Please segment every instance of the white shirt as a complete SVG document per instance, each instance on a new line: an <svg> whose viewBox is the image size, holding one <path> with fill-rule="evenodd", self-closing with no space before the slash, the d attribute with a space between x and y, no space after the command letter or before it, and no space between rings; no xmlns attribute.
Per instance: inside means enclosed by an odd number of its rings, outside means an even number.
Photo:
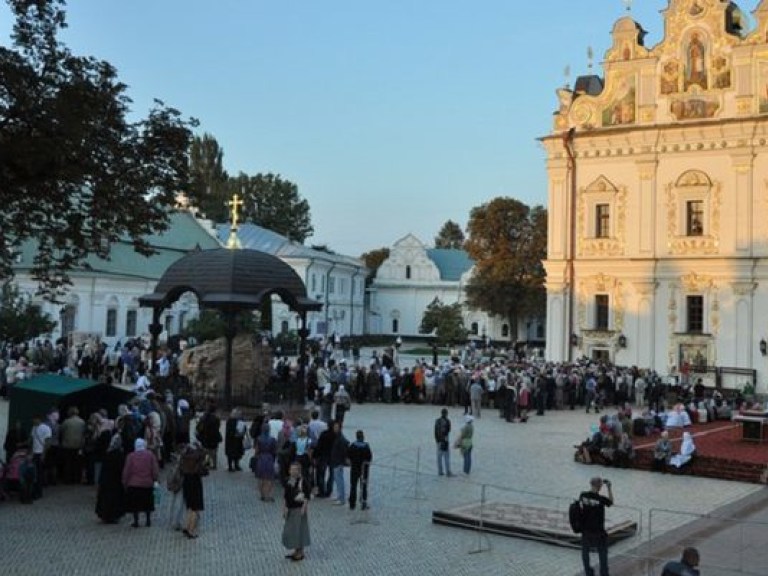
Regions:
<svg viewBox="0 0 768 576"><path fill-rule="evenodd" d="M282 431L284 423L283 420L277 419L272 419L268 421L268 423L270 430L270 436L276 440L278 439L278 434Z"/></svg>
<svg viewBox="0 0 768 576"><path fill-rule="evenodd" d="M52 432L50 427L46 423L41 423L33 429L32 434L33 454L43 454L45 450L46 441L52 437Z"/></svg>

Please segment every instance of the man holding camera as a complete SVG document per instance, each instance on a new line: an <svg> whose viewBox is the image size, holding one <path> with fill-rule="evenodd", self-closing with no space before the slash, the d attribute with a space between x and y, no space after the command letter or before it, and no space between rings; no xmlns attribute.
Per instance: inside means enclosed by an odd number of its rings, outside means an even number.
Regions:
<svg viewBox="0 0 768 576"><path fill-rule="evenodd" d="M607 552L607 534L605 530L605 508L612 505L614 501L611 484L609 480L596 477L590 480L590 490L580 494L579 499L582 509L582 559L586 576L592 576L596 575L590 564L590 549L596 549L598 553L600 572L600 576L609 576ZM602 495L600 491L604 485L607 489L607 496Z"/></svg>

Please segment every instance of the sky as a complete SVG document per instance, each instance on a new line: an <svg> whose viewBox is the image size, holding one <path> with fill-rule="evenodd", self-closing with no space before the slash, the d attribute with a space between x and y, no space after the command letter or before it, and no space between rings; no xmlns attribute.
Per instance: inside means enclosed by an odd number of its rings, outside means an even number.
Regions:
<svg viewBox="0 0 768 576"><path fill-rule="evenodd" d="M410 232L430 246L443 223L450 219L466 227L471 209L499 196L511 196L529 205L546 204L547 181L544 151L536 139L551 133L556 89L566 83L564 69L571 68L570 84L579 75L588 73L588 46L594 49L597 74L615 21L628 14L622 0L70 0L67 9L68 28L61 37L75 54L94 56L112 63L128 89L137 118L146 115L156 97L200 122L197 133L212 133L224 150L224 167L230 174L272 172L297 184L301 196L309 201L315 233L306 243L326 245L334 251L351 256L392 244ZM664 0L634 0L631 15L648 31L647 47L662 40ZM12 22L6 4L0 5L0 42L7 46ZM745 12L754 10L759 0L737 2Z"/></svg>

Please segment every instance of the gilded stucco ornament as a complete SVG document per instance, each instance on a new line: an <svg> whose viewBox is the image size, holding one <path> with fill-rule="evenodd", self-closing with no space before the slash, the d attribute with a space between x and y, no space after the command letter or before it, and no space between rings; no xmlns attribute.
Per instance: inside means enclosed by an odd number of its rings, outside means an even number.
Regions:
<svg viewBox="0 0 768 576"><path fill-rule="evenodd" d="M579 256L594 256L603 257L624 255L625 249L627 197L627 186L616 187L605 176L601 176L587 187L580 190L577 211L577 237L579 241L577 249ZM588 227L587 209L596 203L595 198L608 201L612 215L615 214L615 225L611 231L612 235L606 238L588 237L587 233Z"/></svg>
<svg viewBox="0 0 768 576"><path fill-rule="evenodd" d="M712 182L706 174L697 170L690 170L683 174L674 184L670 183L666 186L667 236L669 253L675 255L715 254L719 252L721 204L721 184L717 182ZM702 199L705 203L705 209L708 213L708 224L705 228L704 233L699 235L687 235L685 229L683 206L683 199Z"/></svg>

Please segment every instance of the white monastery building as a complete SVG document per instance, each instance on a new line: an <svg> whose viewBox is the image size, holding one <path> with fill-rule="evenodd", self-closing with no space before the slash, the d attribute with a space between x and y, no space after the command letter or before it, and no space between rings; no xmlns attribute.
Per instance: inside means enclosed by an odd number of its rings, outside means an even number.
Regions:
<svg viewBox="0 0 768 576"><path fill-rule="evenodd" d="M603 76L580 77L573 88L558 89L559 104L551 134L541 139L547 154L549 232L547 261L547 359L558 362L585 356L656 369L662 374L697 372L707 381L733 386L756 379L758 392L768 392L768 111L768 0L758 2L751 26L734 2L718 0L671 0L663 14L664 38L653 48L643 45L644 29L629 17L620 18L612 29L612 45L604 55Z"/></svg>

